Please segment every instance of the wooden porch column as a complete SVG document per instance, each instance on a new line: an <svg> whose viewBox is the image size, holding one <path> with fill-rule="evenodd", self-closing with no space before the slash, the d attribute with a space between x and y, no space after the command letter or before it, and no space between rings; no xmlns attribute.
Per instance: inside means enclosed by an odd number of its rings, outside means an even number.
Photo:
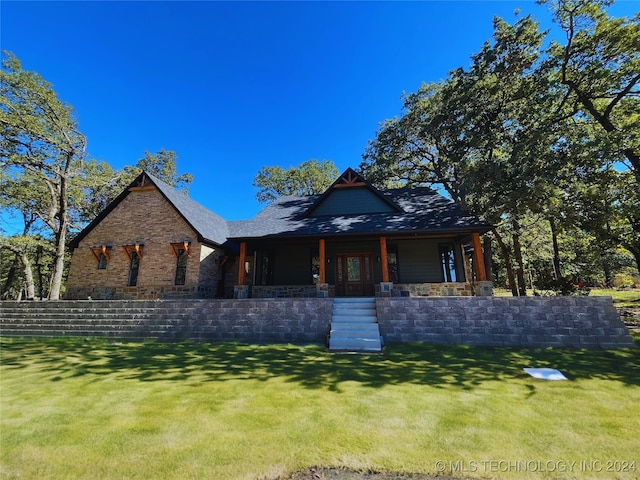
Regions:
<svg viewBox="0 0 640 480"><path fill-rule="evenodd" d="M245 272L246 252L246 242L240 242L240 251L239 256L237 285L241 286L244 285Z"/></svg>
<svg viewBox="0 0 640 480"><path fill-rule="evenodd" d="M319 243L319 276L318 283L326 283L325 278L326 257L325 248L325 240L320 238Z"/></svg>
<svg viewBox="0 0 640 480"><path fill-rule="evenodd" d="M386 237L380 237L380 249L381 253L380 256L382 271L382 282L389 282L388 260L387 259L387 248Z"/></svg>
<svg viewBox="0 0 640 480"><path fill-rule="evenodd" d="M472 242L474 251L473 255L477 278L478 281L487 281L484 259L484 257L481 246L480 237L478 233L472 233Z"/></svg>

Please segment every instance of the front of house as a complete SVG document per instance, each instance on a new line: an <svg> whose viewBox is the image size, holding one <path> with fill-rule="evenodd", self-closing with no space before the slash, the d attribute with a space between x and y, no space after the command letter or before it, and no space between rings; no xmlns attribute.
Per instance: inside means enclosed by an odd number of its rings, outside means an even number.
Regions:
<svg viewBox="0 0 640 480"><path fill-rule="evenodd" d="M387 296L456 296L491 295L491 283L487 281L479 236L490 230L491 226L462 210L454 203L428 188L378 190L351 169L347 169L322 195L303 197L281 197L261 211L253 220L227 221L145 172L72 241L73 256L65 298L76 299L138 298L293 297Z"/></svg>

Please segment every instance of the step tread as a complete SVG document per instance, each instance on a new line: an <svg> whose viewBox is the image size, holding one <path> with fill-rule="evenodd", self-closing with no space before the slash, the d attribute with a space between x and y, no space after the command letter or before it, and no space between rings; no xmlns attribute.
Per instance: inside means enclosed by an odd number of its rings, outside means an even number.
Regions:
<svg viewBox="0 0 640 480"><path fill-rule="evenodd" d="M377 323L377 316L350 316L338 315L332 317L332 323Z"/></svg>

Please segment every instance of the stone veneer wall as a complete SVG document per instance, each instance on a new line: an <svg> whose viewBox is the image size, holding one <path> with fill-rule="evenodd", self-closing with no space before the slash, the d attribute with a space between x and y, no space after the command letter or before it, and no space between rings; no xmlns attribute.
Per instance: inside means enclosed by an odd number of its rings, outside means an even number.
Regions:
<svg viewBox="0 0 640 480"><path fill-rule="evenodd" d="M426 297L400 298L376 298L377 313L381 333L386 342L416 342L523 347L559 347L614 348L635 346L610 297Z"/></svg>
<svg viewBox="0 0 640 480"><path fill-rule="evenodd" d="M392 289L390 293L380 292L380 286L376 285L376 296L390 297L417 297L448 296L489 296L493 295L493 283L490 281L483 281L474 283L464 282L420 283L404 284L392 284Z"/></svg>
<svg viewBox="0 0 640 480"><path fill-rule="evenodd" d="M79 287L67 288L64 296L65 300L147 300L170 299L195 299L214 298L216 295L216 289L212 286L208 287L202 286L147 286L123 287Z"/></svg>
<svg viewBox="0 0 640 480"><path fill-rule="evenodd" d="M380 283L375 283L375 296L407 297L426 296L490 296L493 292L492 281L472 283L460 282L428 283L402 284L392 284L392 292L382 292ZM312 298L319 297L316 285L268 285L266 286L251 286L251 298ZM335 297L335 285L328 285L328 297Z"/></svg>

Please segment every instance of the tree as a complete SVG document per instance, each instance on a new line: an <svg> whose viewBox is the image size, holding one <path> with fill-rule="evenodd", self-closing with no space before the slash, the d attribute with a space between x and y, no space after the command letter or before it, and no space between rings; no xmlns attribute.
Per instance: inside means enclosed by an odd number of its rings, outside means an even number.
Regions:
<svg viewBox="0 0 640 480"><path fill-rule="evenodd" d="M15 179L27 174L34 177L39 195L45 193L34 206L34 214L51 229L54 237L55 254L48 299L59 299L64 269L66 239L70 224L69 197L70 183L82 167L84 161L86 141L79 129L72 112L72 107L59 99L50 84L37 73L23 70L19 60L7 52L0 73L0 165L11 171Z"/></svg>
<svg viewBox="0 0 640 480"><path fill-rule="evenodd" d="M509 227L494 229L494 235L502 251L513 294L527 294L520 238L520 217L526 213L532 204L539 203L542 186L553 180L559 165L555 157L549 154L559 135L553 128L553 120L544 112L551 112L556 101L556 91L551 88L548 72L540 67L541 46L544 35L531 17L526 17L511 25L498 18L494 19L494 42L486 42L478 53L472 56L472 63L469 69L458 68L450 73L446 80L437 84L423 85L418 92L405 97L404 112L401 118L387 121L367 148L361 168L369 180L376 182L393 177L409 186L422 183L442 186L451 197L467 209L496 225ZM505 235L511 237L512 248L506 244ZM512 268L511 254L515 260L515 269Z"/></svg>
<svg viewBox="0 0 640 480"><path fill-rule="evenodd" d="M328 160L321 160L311 159L295 167L284 169L280 166L268 167L263 167L254 178L253 186L260 189L256 195L259 202L266 203L274 200L280 196L285 196L289 195L302 196L322 193L333 183L340 173L334 163Z"/></svg>
<svg viewBox="0 0 640 480"><path fill-rule="evenodd" d="M610 18L604 9L614 2L610 0L554 0L550 1L555 20L567 36L565 44L553 42L548 53L559 69L559 80L566 88L567 100L575 102L578 110L593 119L602 128L601 136L626 159L628 168L634 173L636 184L640 188L640 51L639 43L640 33L640 13L631 18Z"/></svg>
<svg viewBox="0 0 640 480"><path fill-rule="evenodd" d="M178 175L177 170L177 163L178 157L176 152L162 149L153 154L147 151L144 152L144 157L138 160L135 166L132 167L128 166L123 169L122 173L125 180L125 184L128 184L143 171L147 172L168 184L188 194L188 189L193 180L193 175L189 173Z"/></svg>

